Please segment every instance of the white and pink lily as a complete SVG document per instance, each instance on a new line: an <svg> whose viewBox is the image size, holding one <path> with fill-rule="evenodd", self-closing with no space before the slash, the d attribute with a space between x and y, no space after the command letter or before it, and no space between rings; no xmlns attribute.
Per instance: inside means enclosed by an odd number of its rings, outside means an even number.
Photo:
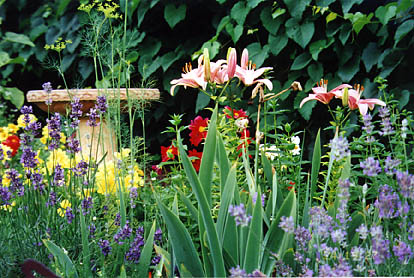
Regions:
<svg viewBox="0 0 414 278"><path fill-rule="evenodd" d="M364 91L364 87L359 84L355 86L355 89L349 89L348 92L348 105L351 110L354 110L358 108L361 114L362 115L366 115L368 109L373 110L375 106L375 105L386 106L386 103L378 99L361 99L362 92ZM343 90L342 90L335 92L336 99L337 98L342 98L343 96Z"/></svg>
<svg viewBox="0 0 414 278"><path fill-rule="evenodd" d="M316 100L325 104L328 104L334 96L336 96L335 92L341 92L342 89L347 88L352 88L352 86L347 84L342 84L328 92L327 89L327 80L322 80L318 83L318 86L313 88L312 89L312 90L314 94L311 94L307 97L302 100L300 104L300 108L308 101L312 100Z"/></svg>
<svg viewBox="0 0 414 278"><path fill-rule="evenodd" d="M204 72L203 59L203 55L201 55L198 60L198 67L194 69L192 69L191 63L186 64L184 68L183 69L184 73L181 74L181 78L179 79L174 79L169 83L173 85L170 90L170 94L174 96L174 91L175 87L180 86L188 87L197 88L201 87L204 91L205 90L207 85L207 81L205 81Z"/></svg>
<svg viewBox="0 0 414 278"><path fill-rule="evenodd" d="M273 86L271 81L268 79L258 79L264 72L274 69L271 67L264 67L256 70L254 63L253 65L251 61L249 63L248 56L248 50L244 48L242 55L241 62L241 66L236 66L235 76L236 76L247 86L249 86L256 83L261 83L265 85L269 90L272 90Z"/></svg>

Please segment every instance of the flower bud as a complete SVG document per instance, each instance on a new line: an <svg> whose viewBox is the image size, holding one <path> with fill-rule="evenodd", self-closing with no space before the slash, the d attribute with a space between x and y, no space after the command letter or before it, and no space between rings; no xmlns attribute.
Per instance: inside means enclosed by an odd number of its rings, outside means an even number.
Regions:
<svg viewBox="0 0 414 278"><path fill-rule="evenodd" d="M349 96L348 89L346 86L343 90L342 100L342 104L344 107L348 106L348 102Z"/></svg>
<svg viewBox="0 0 414 278"><path fill-rule="evenodd" d="M237 57L236 51L234 48L230 48L228 49L227 58L227 73L229 80L234 77L235 71L236 71Z"/></svg>
<svg viewBox="0 0 414 278"><path fill-rule="evenodd" d="M203 56L204 74L204 78L206 82L209 82L211 78L211 72L210 63L209 52L207 48L204 48Z"/></svg>

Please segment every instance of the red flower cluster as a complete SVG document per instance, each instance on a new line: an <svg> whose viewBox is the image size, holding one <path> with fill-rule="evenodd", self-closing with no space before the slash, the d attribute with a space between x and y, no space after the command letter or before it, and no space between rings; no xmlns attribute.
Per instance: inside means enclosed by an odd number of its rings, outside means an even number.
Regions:
<svg viewBox="0 0 414 278"><path fill-rule="evenodd" d="M192 120L190 125L189 128L191 131L189 137L190 135L190 141L194 146L198 146L201 142L202 140L206 138L207 134L208 119L208 118L203 119L201 116L197 116L194 120Z"/></svg>
<svg viewBox="0 0 414 278"><path fill-rule="evenodd" d="M172 143L171 145L167 147L161 146L162 163L163 162L165 162L171 159L172 160L174 160L175 156L178 155L178 150Z"/></svg>
<svg viewBox="0 0 414 278"><path fill-rule="evenodd" d="M243 152L242 149L246 150L249 145L251 142L250 138L250 134L249 130L246 129L242 131L242 137L241 135L240 139L242 142L237 148L237 152L239 152L238 156L241 157ZM249 156L251 158L252 158L250 154Z"/></svg>
<svg viewBox="0 0 414 278"><path fill-rule="evenodd" d="M189 157L196 157L198 158L194 159L191 160L194 168L195 168L196 172L199 172L201 162L202 154L203 154L202 152L198 152L196 149L192 149L191 151L190 149L188 153Z"/></svg>
<svg viewBox="0 0 414 278"><path fill-rule="evenodd" d="M237 110L230 108L232 107L226 106L225 107L223 110L223 112L228 119L232 118L236 119L241 118L247 118L247 114L246 113L243 109Z"/></svg>
<svg viewBox="0 0 414 278"><path fill-rule="evenodd" d="M18 136L16 135L12 135L8 137L7 138L6 140L2 142L2 144L11 148L12 150L11 157L15 156L20 146L20 140Z"/></svg>

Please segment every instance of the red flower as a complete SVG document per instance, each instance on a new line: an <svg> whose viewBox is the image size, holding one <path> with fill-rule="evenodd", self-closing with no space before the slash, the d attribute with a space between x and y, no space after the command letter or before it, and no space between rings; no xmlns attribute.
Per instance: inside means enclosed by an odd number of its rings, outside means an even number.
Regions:
<svg viewBox="0 0 414 278"><path fill-rule="evenodd" d="M11 148L12 150L11 157L15 156L20 146L20 141L19 137L15 135L8 136L6 140L2 142L2 144L7 146Z"/></svg>
<svg viewBox="0 0 414 278"><path fill-rule="evenodd" d="M190 149L188 153L189 157L196 157L198 158L194 159L191 160L194 168L195 168L196 172L199 172L201 162L202 154L203 154L202 152L198 152L196 149L192 149L191 151Z"/></svg>
<svg viewBox="0 0 414 278"><path fill-rule="evenodd" d="M190 125L189 128L191 130L190 137L190 141L194 146L198 146L201 141L207 136L207 131L206 129L208 125L208 118L203 119L201 116L197 116L194 120L192 120Z"/></svg>
<svg viewBox="0 0 414 278"><path fill-rule="evenodd" d="M242 148L245 149L245 144L246 144L248 148L248 146L251 142L250 138L250 134L249 130L246 129L242 131L242 137L241 135L240 139L242 142L237 148L237 152L239 152L239 155L237 156L241 157L243 152L241 150ZM250 154L249 156L251 158L252 158Z"/></svg>
<svg viewBox="0 0 414 278"><path fill-rule="evenodd" d="M225 107L223 111L223 112L228 119L232 118L236 119L241 118L247 118L247 114L246 113L243 109L237 110L230 108L232 107L226 106Z"/></svg>
<svg viewBox="0 0 414 278"><path fill-rule="evenodd" d="M165 162L171 159L172 160L176 159L175 158L175 155L178 155L178 151L176 147L172 144L168 147L161 146L162 163L163 162Z"/></svg>
<svg viewBox="0 0 414 278"><path fill-rule="evenodd" d="M290 186L286 187L288 188L286 189L290 191L295 185L295 182L291 181L289 182ZM296 191L295 192L296 194Z"/></svg>

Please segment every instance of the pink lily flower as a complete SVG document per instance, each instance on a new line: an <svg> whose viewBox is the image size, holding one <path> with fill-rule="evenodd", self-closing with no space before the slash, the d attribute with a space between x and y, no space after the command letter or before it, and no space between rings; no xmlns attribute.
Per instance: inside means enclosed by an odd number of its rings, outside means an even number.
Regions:
<svg viewBox="0 0 414 278"><path fill-rule="evenodd" d="M368 109L373 110L376 104L377 105L386 106L386 103L378 99L361 99L362 92L364 91L364 87L358 84L354 87L357 89L349 89L348 94L348 105L351 110L354 110L358 108L361 114L362 115L366 115ZM343 90L335 92L336 99L337 98L342 98L343 94Z"/></svg>
<svg viewBox="0 0 414 278"><path fill-rule="evenodd" d="M312 100L316 100L325 104L328 104L335 95L335 92L341 91L344 87L351 88L353 87L347 84L343 84L335 88L328 92L327 89L327 85L328 81L326 80L322 80L318 83L318 86L313 88L312 89L312 90L314 94L311 94L307 97L302 100L300 104L300 109L307 101Z"/></svg>
<svg viewBox="0 0 414 278"><path fill-rule="evenodd" d="M255 83L262 83L267 86L268 90L272 90L273 86L271 81L268 79L256 79L258 78L265 72L274 68L270 67L264 67L257 70L255 65L248 61L248 50L244 48L242 55L241 62L241 66L236 66L236 68L235 75L247 86L249 86Z"/></svg>
<svg viewBox="0 0 414 278"><path fill-rule="evenodd" d="M183 72L180 79L174 79L169 83L173 85L170 90L170 94L174 96L174 91L175 87L180 86L196 88L202 87L203 90L205 90L207 85L207 81L205 81L204 72L203 59L203 55L201 55L198 60L198 67L194 69L192 69L191 63L186 64L184 68L183 67Z"/></svg>

